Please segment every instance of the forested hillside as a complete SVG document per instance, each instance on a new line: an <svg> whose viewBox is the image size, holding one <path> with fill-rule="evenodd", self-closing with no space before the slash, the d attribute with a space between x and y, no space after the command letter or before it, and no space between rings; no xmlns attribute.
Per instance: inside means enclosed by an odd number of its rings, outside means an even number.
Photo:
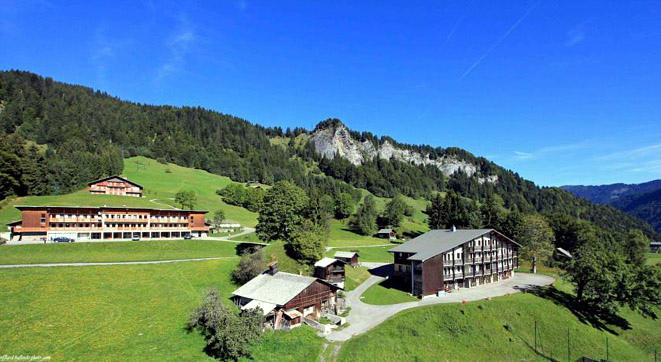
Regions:
<svg viewBox="0 0 661 362"><path fill-rule="evenodd" d="M657 233L661 233L661 180L655 180L638 184L626 184L620 183L607 185L591 186L563 186L562 188L590 201L594 203L610 205L629 214L633 215L648 223L654 228Z"/></svg>
<svg viewBox="0 0 661 362"><path fill-rule="evenodd" d="M612 205L625 212L634 215L647 222L654 228L657 233L661 233L661 188L652 192L625 197L619 200Z"/></svg>
<svg viewBox="0 0 661 362"><path fill-rule="evenodd" d="M312 189L335 194L342 192L356 194L355 187L367 189L378 196L391 197L399 193L410 196L430 199L436 192L450 190L478 202L493 194L499 195L505 208L529 212L561 213L589 220L605 229L621 231L636 227L655 237L652 228L638 219L607 206L595 205L558 188L542 188L487 160L456 148L437 148L399 144L390 138L350 131L350 136L362 142L369 142L377 149L387 142L396 149L416 152L431 159L448 158L469 166L476 171L470 174L461 170L450 174L430 164L424 165L392 159L375 158L356 165L341 157L328 158L319 154L310 139L314 133L329 127L343 126L338 120L321 123L313 132L298 128L293 131L258 126L236 117L197 107L152 106L128 102L86 87L63 84L28 72L9 71L0 73L0 196L63 193L73 190L90 180L122 171L121 158L140 155L201 169L229 177L236 181L258 181L269 185L280 180L288 180L308 190Z"/></svg>

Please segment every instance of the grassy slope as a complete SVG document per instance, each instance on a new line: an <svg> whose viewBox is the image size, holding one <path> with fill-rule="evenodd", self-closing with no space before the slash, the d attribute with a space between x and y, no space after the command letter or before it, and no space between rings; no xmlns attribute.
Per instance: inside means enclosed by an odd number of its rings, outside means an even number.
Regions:
<svg viewBox="0 0 661 362"><path fill-rule="evenodd" d="M627 320L631 328L626 330L614 325L606 325L615 333L610 333L583 322L568 309L550 300L528 293L495 298L491 301L472 302L466 305L452 304L420 308L402 312L372 330L345 343L340 352L340 361L370 361L379 356L387 355L394 360L419 360L423 361L442 360L492 360L496 355L501 360L534 360L534 321L538 321L545 356L563 360L567 359L567 329L569 328L571 343L571 361L583 356L606 359L606 337L609 339L611 360L652 360L654 349L661 345L661 320L646 319L628 310L623 310L619 315ZM569 294L571 287L560 280L556 285L561 290ZM506 330L505 325L511 326L511 331Z"/></svg>
<svg viewBox="0 0 661 362"><path fill-rule="evenodd" d="M194 190L197 194L196 209L210 210L209 219L218 208L224 210L228 221L236 221L245 226L255 227L257 220L257 214L240 207L225 204L215 192L231 183L230 178L209 173L205 171L187 168L171 164L165 165L144 157L125 158L124 175L145 187L145 198L121 197L106 195L90 195L85 189L67 195L22 197L6 201L0 204L0 231L6 230L5 223L20 219L20 212L13 207L17 205L27 205L118 206L164 208L175 205L173 200L176 192L183 190ZM329 246L376 245L386 243L383 239L359 235L349 230L346 220L331 220ZM423 232L427 230L426 217L422 212L426 206L426 201L404 198L415 210L413 215L405 219L402 227L409 232ZM379 210L383 210L388 199L377 197L376 202ZM364 195L370 194L363 189ZM242 240L250 237L246 236Z"/></svg>
<svg viewBox="0 0 661 362"><path fill-rule="evenodd" d="M354 289L361 284L370 277L371 274L369 273L367 268L363 267L358 267L354 268L347 265L346 269L345 278L345 283L344 287L345 291L349 291Z"/></svg>
<svg viewBox="0 0 661 362"><path fill-rule="evenodd" d="M325 254L325 255L329 257L333 257L336 252L341 251L353 251L357 250L359 254L359 261L364 262L385 262L389 263L393 261L393 257L392 254L387 252L389 250L395 247L397 245L393 244L392 245L375 247L351 248L352 247L332 249Z"/></svg>
<svg viewBox="0 0 661 362"><path fill-rule="evenodd" d="M9 201L2 204L0 210L0 226L4 231L6 222L20 219L20 212L13 207L17 205L59 205L82 206L120 206L162 208L166 208L170 205L174 205L174 197L177 192L183 190L194 190L197 194L197 202L194 208L214 212L219 209L223 209L228 220L235 221L247 226L255 226L257 222L257 214L240 207L225 204L215 192L218 189L224 187L233 181L227 177L211 174L205 171L181 167L173 164L165 165L144 157L134 157L125 160L124 175L131 180L141 184L145 189L145 198L123 197L104 195L90 195L85 189L67 195L47 196L34 196L18 198ZM136 161L145 166L136 166ZM171 173L165 173L166 169L170 169Z"/></svg>
<svg viewBox="0 0 661 362"><path fill-rule="evenodd" d="M237 260L224 260L160 265L82 267L69 268L4 270L0 272L0 288L4 291L0 296L3 307L0 311L0 349L10 354L49 355L55 360L95 360L99 358L110 360L146 360L205 359L203 338L196 334L189 334L183 329L188 316L201 300L205 289L214 287L219 289L224 297L228 297L235 286L229 281L229 273Z"/></svg>
<svg viewBox="0 0 661 362"><path fill-rule="evenodd" d="M661 253L647 253L648 257L647 264L653 265L660 264L661 264Z"/></svg>
<svg viewBox="0 0 661 362"><path fill-rule="evenodd" d="M0 271L0 302L4 307L0 309L0 350L8 354L39 355L52 356L52 360L98 360L100 355L105 360L212 360L203 353L204 339L196 333L188 333L183 329L188 316L201 300L206 289L218 287L223 297L228 297L236 287L228 277L237 260L223 260L157 265L86 267L69 268L4 270ZM293 360L296 355L300 361L315 360L321 351L322 340L309 330L302 329L291 333L270 333L253 349L255 360Z"/></svg>
<svg viewBox="0 0 661 362"><path fill-rule="evenodd" d="M64 263L69 262L103 262L126 261L163 260L195 258L236 256L235 248L237 244L220 241L180 240L168 240L166 241L115 242L42 244L24 245L11 245L3 246L0 253L0 264Z"/></svg>

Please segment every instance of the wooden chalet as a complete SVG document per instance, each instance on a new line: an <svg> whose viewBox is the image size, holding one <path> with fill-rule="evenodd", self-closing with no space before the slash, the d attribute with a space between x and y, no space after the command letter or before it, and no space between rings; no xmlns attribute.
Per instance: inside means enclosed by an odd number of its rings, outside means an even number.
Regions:
<svg viewBox="0 0 661 362"><path fill-rule="evenodd" d="M340 288L321 279L282 272L277 272L277 265L269 266L269 271L254 278L233 292L233 299L242 310L261 308L266 320L265 325L273 330L288 329L299 326L306 319L318 321L322 313L338 314L338 309L337 293Z"/></svg>
<svg viewBox="0 0 661 362"><path fill-rule="evenodd" d="M314 276L338 287L344 289L345 273L345 262L343 261L332 258L323 258L314 264L315 270Z"/></svg>
<svg viewBox="0 0 661 362"><path fill-rule="evenodd" d="M340 260L353 267L358 266L359 264L359 255L357 252L349 251L339 251L334 254L334 258L338 260Z"/></svg>
<svg viewBox="0 0 661 362"><path fill-rule="evenodd" d="M396 238L396 234L394 230L393 229L389 229L385 228L387 229L380 229L377 233L376 235L377 237L391 240L395 240Z"/></svg>
<svg viewBox="0 0 661 362"><path fill-rule="evenodd" d="M518 250L520 245L493 229L480 229L458 230L453 228L448 230L433 230L409 241L390 250L394 257L394 268L393 277L411 288L411 294L418 296L433 295L440 291L448 291L453 289L473 287L498 281L511 277L518 266Z"/></svg>
<svg viewBox="0 0 661 362"><path fill-rule="evenodd" d="M88 184L88 189L91 194L112 195L124 196L143 197L143 188L142 186L123 177L119 176L111 176L105 178L93 181Z"/></svg>

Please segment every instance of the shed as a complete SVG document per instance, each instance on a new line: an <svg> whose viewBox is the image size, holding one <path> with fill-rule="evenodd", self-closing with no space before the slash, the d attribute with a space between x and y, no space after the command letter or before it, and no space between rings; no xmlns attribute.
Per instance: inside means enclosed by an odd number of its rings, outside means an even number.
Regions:
<svg viewBox="0 0 661 362"><path fill-rule="evenodd" d="M395 240L396 238L396 234L394 230L393 229L383 228L385 229L380 229L377 233L377 237L391 240Z"/></svg>
<svg viewBox="0 0 661 362"><path fill-rule="evenodd" d="M358 264L359 253L352 251L339 251L334 254L334 258L338 260L340 260L352 266L357 266Z"/></svg>

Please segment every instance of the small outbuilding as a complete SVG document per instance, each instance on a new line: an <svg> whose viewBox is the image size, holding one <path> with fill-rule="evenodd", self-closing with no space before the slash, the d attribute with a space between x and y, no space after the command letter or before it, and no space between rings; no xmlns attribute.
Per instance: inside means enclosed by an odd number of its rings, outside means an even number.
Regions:
<svg viewBox="0 0 661 362"><path fill-rule="evenodd" d="M349 251L339 251L334 254L334 258L338 260L342 261L349 265L353 267L358 266L359 262L358 261L359 255L357 252Z"/></svg>
<svg viewBox="0 0 661 362"><path fill-rule="evenodd" d="M377 233L377 237L391 240L395 240L396 238L396 234L394 230L393 229L389 229L385 228L384 229L380 229Z"/></svg>
<svg viewBox="0 0 661 362"><path fill-rule="evenodd" d="M650 252L653 253L657 253L661 252L661 242L656 242L654 241L650 243Z"/></svg>
<svg viewBox="0 0 661 362"><path fill-rule="evenodd" d="M345 262L337 259L325 257L314 264L315 268L315 272L314 276L329 283L339 287L340 288L344 288L345 274Z"/></svg>

